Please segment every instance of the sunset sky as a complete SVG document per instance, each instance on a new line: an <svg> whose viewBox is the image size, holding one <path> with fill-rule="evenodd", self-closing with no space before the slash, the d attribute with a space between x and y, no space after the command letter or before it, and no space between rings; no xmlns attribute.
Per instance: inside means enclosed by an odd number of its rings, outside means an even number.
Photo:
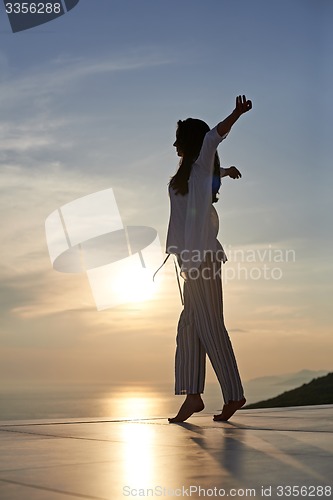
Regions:
<svg viewBox="0 0 333 500"><path fill-rule="evenodd" d="M0 11L0 73L1 249L0 280L1 292L0 371L2 385L31 381L131 383L136 382L159 383L173 381L176 330L181 304L172 259L156 277L156 293L150 301L127 304L97 312L86 274L62 274L52 269L45 237L45 218L59 207L78 198L112 187L124 224L156 228L164 251L169 212L167 185L178 165L173 145L177 120L191 116L203 119L212 127L232 111L237 94L244 94L253 101L253 110L240 119L219 149L222 166L237 165L243 176L241 180L224 179L217 208L220 219L219 237L230 260L224 267L224 318L233 343L242 377L246 380L260 376L293 372L303 369L332 370L332 223L333 203L332 142L331 138L333 71L332 3L327 0L232 1L216 0L138 0L83 0L69 13L40 27L13 34L1 2Z"/></svg>

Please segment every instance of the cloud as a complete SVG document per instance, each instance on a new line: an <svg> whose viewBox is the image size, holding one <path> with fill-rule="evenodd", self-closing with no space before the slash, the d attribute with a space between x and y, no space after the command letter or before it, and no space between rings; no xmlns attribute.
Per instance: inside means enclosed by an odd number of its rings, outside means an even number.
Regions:
<svg viewBox="0 0 333 500"><path fill-rule="evenodd" d="M16 158L27 164L27 159L26 154L30 151L45 154L45 149L58 150L66 147L69 142L57 141L57 134L64 126L69 125L67 120L59 118L54 118L50 120L38 114L32 117L28 116L23 116L19 122L15 119L9 119L0 123L1 146L0 155L0 160L3 165L7 162Z"/></svg>
<svg viewBox="0 0 333 500"><path fill-rule="evenodd" d="M1 141L0 162L10 164L17 164L31 168L42 165L45 160L50 159L68 164L70 168L89 169L93 172L110 169L110 159L116 159L116 169L124 167L122 158L124 151L124 143L128 141L126 134L128 127L123 122L120 128L117 122L128 119L123 108L131 96L135 99L134 93L126 97L126 103L122 91L118 97L113 97L114 89L110 87L109 76L122 75L132 71L139 72L173 64L174 56L163 55L155 47L133 49L125 54L112 52L96 55L75 57L61 56L36 65L24 68L24 72L12 70L7 79L0 81L0 101L2 110L0 129ZM139 149L136 143L139 129L131 139L133 155L135 150ZM118 79L118 85L121 91L123 79ZM143 158L142 154L138 150L138 157ZM110 134L113 138L110 148Z"/></svg>
<svg viewBox="0 0 333 500"><path fill-rule="evenodd" d="M154 50L142 51L138 50L125 55L105 54L98 59L98 57L90 58L86 56L76 57L60 56L42 65L30 67L29 71L18 75L10 75L7 79L0 82L0 101L4 107L10 106L14 103L19 106L23 100L26 106L30 99L36 99L43 104L43 99L50 98L54 99L57 94L66 92L67 94L70 87L77 91L77 84L89 78L117 73L142 70L154 67L172 64L174 62L174 58L160 56L162 55Z"/></svg>

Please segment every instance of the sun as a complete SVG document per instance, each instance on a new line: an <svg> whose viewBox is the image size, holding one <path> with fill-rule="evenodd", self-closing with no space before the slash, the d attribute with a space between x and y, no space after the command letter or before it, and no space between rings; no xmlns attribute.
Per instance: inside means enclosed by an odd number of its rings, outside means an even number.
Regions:
<svg viewBox="0 0 333 500"><path fill-rule="evenodd" d="M97 308L99 311L122 305L147 301L151 299L156 292L159 286L153 279L153 274L156 269L151 267L145 267L137 254L116 262L87 271L87 275Z"/></svg>
<svg viewBox="0 0 333 500"><path fill-rule="evenodd" d="M153 282L151 270L140 267L130 269L126 269L120 276L114 277L112 285L113 291L116 292L119 302L125 303L142 302L149 300L152 298L156 290L156 283Z"/></svg>

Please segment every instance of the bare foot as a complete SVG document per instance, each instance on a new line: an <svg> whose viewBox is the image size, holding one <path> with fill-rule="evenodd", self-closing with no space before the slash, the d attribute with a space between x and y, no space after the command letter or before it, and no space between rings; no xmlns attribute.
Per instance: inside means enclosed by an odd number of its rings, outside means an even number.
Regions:
<svg viewBox="0 0 333 500"><path fill-rule="evenodd" d="M168 419L170 423L184 422L186 420L194 413L202 411L204 408L204 404L200 394L189 394L186 398L177 415L173 418Z"/></svg>
<svg viewBox="0 0 333 500"><path fill-rule="evenodd" d="M220 415L214 415L213 421L225 421L229 420L232 415L246 403L246 399L244 398L238 401L229 401L229 403L224 405L222 412Z"/></svg>

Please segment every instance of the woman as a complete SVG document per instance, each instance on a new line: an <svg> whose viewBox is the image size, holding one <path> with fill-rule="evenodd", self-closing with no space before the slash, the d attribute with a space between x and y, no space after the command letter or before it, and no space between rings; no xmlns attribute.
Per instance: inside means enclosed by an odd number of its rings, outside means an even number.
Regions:
<svg viewBox="0 0 333 500"><path fill-rule="evenodd" d="M236 167L220 168L219 158L217 152L218 145L228 134L231 128L240 116L252 108L252 104L244 95L236 97L236 107L230 115L211 130L205 122L190 118L184 121L179 121L174 145L180 158L179 170L170 180L169 189L171 209L166 248L167 254L176 254L184 282L184 308L180 316L177 331L177 343L175 365L175 394L185 394L186 398L177 415L173 418L168 418L170 423L183 422L193 414L204 410L204 404L200 394L204 392L206 354L208 355L221 387L224 403L222 413L213 417L217 421L226 421L246 402L233 350L223 319L221 263L227 261L222 247L217 239L218 227L218 215L212 204L217 201L217 194L221 183L220 177L228 176L234 179L240 178L241 174Z"/></svg>

